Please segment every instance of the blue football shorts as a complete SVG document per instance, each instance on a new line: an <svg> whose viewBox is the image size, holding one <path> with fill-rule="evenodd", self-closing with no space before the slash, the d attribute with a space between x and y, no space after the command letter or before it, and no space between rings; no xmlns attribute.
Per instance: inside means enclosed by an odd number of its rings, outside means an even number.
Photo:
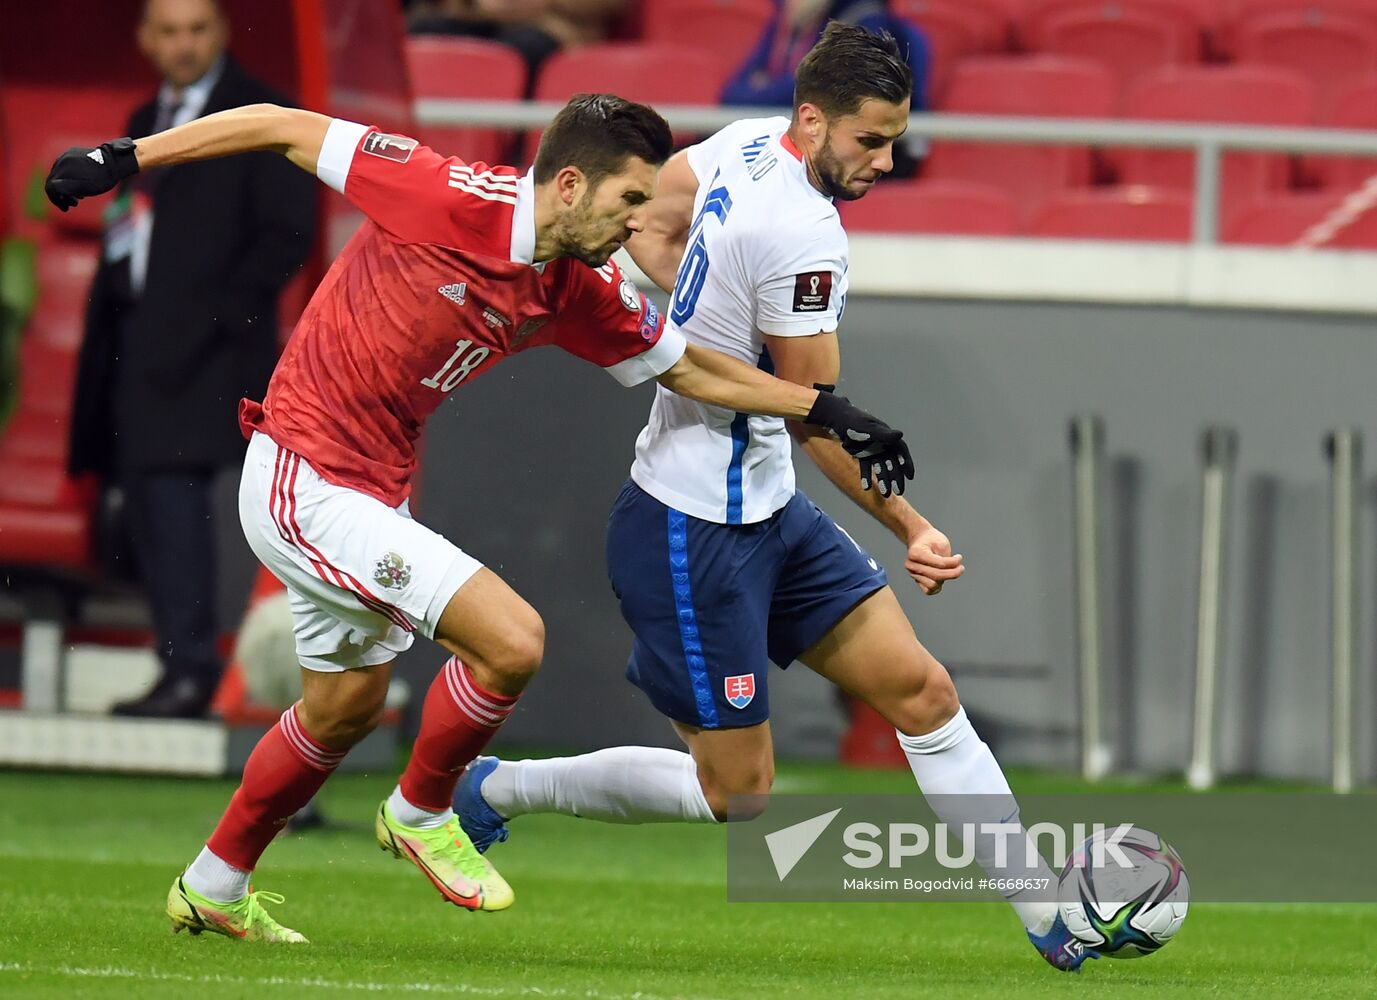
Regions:
<svg viewBox="0 0 1377 1000"><path fill-rule="evenodd" d="M887 585L886 573L838 524L800 491L769 519L752 524L730 525L697 519L665 505L628 480L610 513L607 543L609 575L623 615L635 636L626 676L645 693L659 711L673 720L708 729L737 728L758 724L768 719L767 660L785 668L821 639L862 600Z"/></svg>

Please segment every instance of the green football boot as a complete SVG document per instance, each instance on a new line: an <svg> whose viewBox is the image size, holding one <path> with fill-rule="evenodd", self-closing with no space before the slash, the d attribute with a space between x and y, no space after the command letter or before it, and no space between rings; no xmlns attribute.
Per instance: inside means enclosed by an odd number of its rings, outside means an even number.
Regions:
<svg viewBox="0 0 1377 1000"><path fill-rule="evenodd" d="M438 828L424 829L406 826L397 821L384 801L377 814L375 831L380 848L397 857L412 862L430 881L448 902L470 910L498 911L510 907L514 901L513 890L486 858L477 851L457 820L453 818Z"/></svg>
<svg viewBox="0 0 1377 1000"><path fill-rule="evenodd" d="M282 926L267 913L261 903L282 904L285 898L275 893L250 891L243 899L228 904L208 899L185 885L183 877L179 876L173 883L168 896L166 909L174 934L186 929L195 935L208 931L243 940L291 943L308 943L307 938L295 930Z"/></svg>

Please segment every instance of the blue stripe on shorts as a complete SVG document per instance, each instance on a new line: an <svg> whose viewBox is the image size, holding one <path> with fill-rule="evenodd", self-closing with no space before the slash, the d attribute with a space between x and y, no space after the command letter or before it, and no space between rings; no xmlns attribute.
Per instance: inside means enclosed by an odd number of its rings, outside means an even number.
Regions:
<svg viewBox="0 0 1377 1000"><path fill-rule="evenodd" d="M717 727L719 721L692 596L687 543L687 519L685 514L672 508L668 508L668 543L670 570L680 637L701 724L706 727Z"/></svg>

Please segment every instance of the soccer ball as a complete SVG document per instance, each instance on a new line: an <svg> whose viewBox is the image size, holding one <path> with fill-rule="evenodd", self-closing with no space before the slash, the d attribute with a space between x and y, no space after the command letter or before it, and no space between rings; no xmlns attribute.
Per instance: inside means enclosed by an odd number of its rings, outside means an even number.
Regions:
<svg viewBox="0 0 1377 1000"><path fill-rule="evenodd" d="M1190 886L1181 860L1176 851L1156 834L1135 825L1099 830L1071 853L1061 873L1059 883L1059 909L1066 927L1087 946L1110 958L1138 958L1158 950L1177 934L1187 915Z"/></svg>

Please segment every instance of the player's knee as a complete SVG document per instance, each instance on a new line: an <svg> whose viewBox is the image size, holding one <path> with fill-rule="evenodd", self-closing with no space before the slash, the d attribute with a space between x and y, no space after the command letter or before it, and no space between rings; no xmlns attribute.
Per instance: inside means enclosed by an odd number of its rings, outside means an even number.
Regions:
<svg viewBox="0 0 1377 1000"><path fill-rule="evenodd" d="M737 822L753 820L764 812L773 783L774 771L772 761L757 767L735 770L729 774L716 774L699 769L699 779L704 797L717 820Z"/></svg>
<svg viewBox="0 0 1377 1000"><path fill-rule="evenodd" d="M897 703L891 721L899 731L907 735L923 735L939 728L955 716L960 706L959 698L952 680L946 669L934 661L922 677L912 686L912 690Z"/></svg>
<svg viewBox="0 0 1377 1000"><path fill-rule="evenodd" d="M485 665L492 675L491 680L502 691L519 691L527 684L537 671L543 659L545 639L545 629L543 621L536 611L528 607L523 614L515 617L501 647L485 658Z"/></svg>

